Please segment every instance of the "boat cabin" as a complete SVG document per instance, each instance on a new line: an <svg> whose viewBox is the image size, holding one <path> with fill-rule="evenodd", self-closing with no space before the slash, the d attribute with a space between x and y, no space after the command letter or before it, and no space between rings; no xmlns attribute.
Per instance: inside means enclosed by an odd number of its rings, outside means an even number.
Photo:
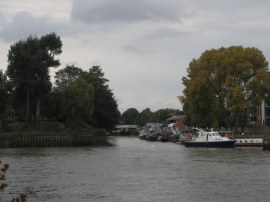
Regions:
<svg viewBox="0 0 270 202"><path fill-rule="evenodd" d="M212 131L208 132L204 131L199 131L198 134L198 136L193 140L198 141L221 141L228 140L228 138L227 137L223 137L216 131Z"/></svg>

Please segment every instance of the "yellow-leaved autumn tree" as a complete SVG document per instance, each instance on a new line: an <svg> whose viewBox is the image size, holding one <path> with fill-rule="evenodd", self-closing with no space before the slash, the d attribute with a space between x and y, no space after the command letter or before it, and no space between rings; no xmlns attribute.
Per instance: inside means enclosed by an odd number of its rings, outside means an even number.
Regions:
<svg viewBox="0 0 270 202"><path fill-rule="evenodd" d="M203 52L200 57L191 61L187 70L187 76L182 78L184 87L183 96L179 97L183 105L184 112L188 115L189 125L203 127L233 127L244 126L248 119L247 112L254 113L255 109L270 92L270 88L268 64L264 55L258 48L245 48L241 46L232 46L227 48L214 49Z"/></svg>

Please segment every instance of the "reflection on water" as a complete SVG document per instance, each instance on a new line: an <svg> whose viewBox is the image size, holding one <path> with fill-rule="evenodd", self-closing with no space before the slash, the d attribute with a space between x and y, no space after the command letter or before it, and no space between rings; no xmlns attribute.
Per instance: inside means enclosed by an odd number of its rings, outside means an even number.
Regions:
<svg viewBox="0 0 270 202"><path fill-rule="evenodd" d="M2 162L11 164L6 176L9 185L2 194L6 202L23 191L28 194L28 201L51 202L60 202L64 201L77 202L157 202L162 201L175 202L184 201L188 202L207 201L269 201L268 193L270 189L270 153L258 148L246 148L226 149L186 148L182 145L170 143L152 142L143 141L133 137L118 137L110 139L114 146L100 147L46 148L16 149L0 149L0 158Z"/></svg>

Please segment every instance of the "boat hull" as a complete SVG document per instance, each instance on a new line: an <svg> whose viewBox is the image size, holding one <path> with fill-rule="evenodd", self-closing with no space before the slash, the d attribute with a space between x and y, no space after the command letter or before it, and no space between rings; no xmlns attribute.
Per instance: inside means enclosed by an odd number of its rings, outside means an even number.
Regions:
<svg viewBox="0 0 270 202"><path fill-rule="evenodd" d="M235 147L262 147L263 145L263 139L261 138L236 138Z"/></svg>
<svg viewBox="0 0 270 202"><path fill-rule="evenodd" d="M185 141L185 146L188 147L199 147L216 148L233 148L235 143L235 140L229 140L227 141Z"/></svg>

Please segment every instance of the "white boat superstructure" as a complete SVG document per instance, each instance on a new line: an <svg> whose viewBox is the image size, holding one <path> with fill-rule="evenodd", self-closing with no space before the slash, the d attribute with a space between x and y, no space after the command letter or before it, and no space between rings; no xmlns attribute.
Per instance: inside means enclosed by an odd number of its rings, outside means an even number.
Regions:
<svg viewBox="0 0 270 202"><path fill-rule="evenodd" d="M197 137L193 137L192 140L193 141L203 141L201 142L206 141L224 141L231 140L227 137L223 137L216 131L204 131L200 129L196 129L198 130L198 135Z"/></svg>

